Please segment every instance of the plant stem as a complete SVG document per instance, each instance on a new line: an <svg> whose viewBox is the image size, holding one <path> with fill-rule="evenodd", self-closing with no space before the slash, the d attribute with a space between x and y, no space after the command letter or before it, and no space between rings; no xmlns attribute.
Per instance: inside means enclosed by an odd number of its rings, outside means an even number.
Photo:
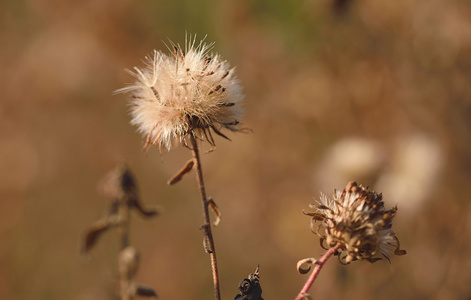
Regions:
<svg viewBox="0 0 471 300"><path fill-rule="evenodd" d="M204 183L203 176L198 147L196 139L193 135L190 135L191 142L193 155L196 164L197 178L199 188L202 200L203 208L204 223L201 228L203 232L205 248L206 252L210 255L212 270L214 287L215 299L220 300L220 290L219 279L215 247L211 229L211 224L209 214L209 202L206 196L205 187Z"/></svg>
<svg viewBox="0 0 471 300"><path fill-rule="evenodd" d="M299 294L297 295L296 300L302 300L309 290L320 272L320 271L327 260L340 248L340 244L337 244L337 245L327 250L326 252L320 259L316 261L315 266L310 276L303 287Z"/></svg>
<svg viewBox="0 0 471 300"><path fill-rule="evenodd" d="M121 241L120 250L118 257L118 264L121 265L121 254L124 249L129 246L129 229L130 225L129 223L130 215L130 211L129 207L126 202L122 200L119 206L119 215L121 224L120 224L118 229ZM131 282L127 275L125 271L120 268L120 288L121 300L130 300L131 298L128 292Z"/></svg>
<svg viewBox="0 0 471 300"><path fill-rule="evenodd" d="M124 202L119 204L119 210L118 215L119 213L120 224L118 228L119 233L121 241L120 245L121 249L122 250L127 247L129 246L129 229L130 225L129 223L130 215L130 211L128 205L123 201L121 202Z"/></svg>

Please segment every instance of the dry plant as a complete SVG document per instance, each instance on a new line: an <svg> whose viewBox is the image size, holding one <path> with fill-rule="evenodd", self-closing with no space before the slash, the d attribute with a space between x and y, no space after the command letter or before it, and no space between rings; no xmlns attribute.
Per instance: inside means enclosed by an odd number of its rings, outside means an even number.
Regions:
<svg viewBox="0 0 471 300"><path fill-rule="evenodd" d="M396 214L397 207L387 210L382 199L382 195L354 182L349 182L343 191L334 191L333 199L329 199L325 195L321 195L320 202L316 205L311 205L317 211L304 213L311 217L311 230L319 236L321 247L328 251L318 260L314 258L306 258L298 262L298 272L305 274L311 270L311 266L314 265L314 269L296 299L298 300L311 298L308 292L324 264L332 255L338 256L340 263L345 265L355 261L365 260L373 263L384 258L390 261L389 257L391 254L398 255L405 255L406 251L400 249L399 240L392 229L392 221ZM322 223L315 227L317 221Z"/></svg>
<svg viewBox="0 0 471 300"><path fill-rule="evenodd" d="M177 174L168 181L169 185L175 184L192 170L196 169L197 181L201 196L204 222L201 228L203 235L204 249L210 256L215 298L220 299L220 287L215 245L212 233L209 210L213 211L216 217L214 225L218 224L220 220L220 213L215 203L206 193L198 142L205 141L211 145L211 151L214 150L215 144L213 133L224 138L229 139L225 134L220 131L224 128L233 131L244 131L240 124L243 111L239 104L243 97L234 69L218 55L209 53L213 44L205 44L203 40L196 44L196 36L189 35L185 44L185 49L171 42L169 47L170 55L155 50L153 55L146 58L144 69L134 67L134 72L129 72L135 77L136 82L116 92L131 94L131 107L132 122L145 137L144 150L153 145L157 145L161 153L165 150L169 151L173 146L180 144L192 151L192 157Z"/></svg>
<svg viewBox="0 0 471 300"><path fill-rule="evenodd" d="M261 297L262 291L260 283L259 267L258 265L254 273L249 274L249 276L241 281L238 288L240 293L235 296L233 300L263 300L262 295Z"/></svg>
<svg viewBox="0 0 471 300"><path fill-rule="evenodd" d="M104 195L111 200L108 211L105 217L96 222L85 232L81 246L81 252L83 256L87 255L102 234L112 228L117 228L120 238L120 250L118 258L119 265L120 289L120 295L122 300L131 300L136 296L140 296L157 298L155 291L150 287L131 281L137 272L139 264L139 256L138 252L134 247L130 246L130 216L131 210L135 210L139 212L141 216L147 218L156 216L159 212L154 208L149 209L142 206L134 176L126 165L122 164L117 167L107 174L103 180L101 186Z"/></svg>
<svg viewBox="0 0 471 300"><path fill-rule="evenodd" d="M171 42L169 55L154 50L153 56L146 57L144 68L136 68L130 72L136 81L116 93L130 93L132 122L145 137L144 149L156 145L162 153L179 144L191 150L193 157L168 181L169 185L177 183L192 170L196 170L197 182L201 196L204 221L202 227L204 249L210 256L215 298L219 300L221 296L215 245L213 237L209 212L210 208L215 214L214 226L219 223L221 214L214 201L207 196L201 163L199 142L207 141L213 151L215 147L214 134L229 139L221 130L226 129L237 132L246 131L239 123L243 113L240 103L243 97L234 70L216 54L209 54L213 44L204 44L204 39L196 45L196 36L189 36L184 48ZM399 241L392 229L392 221L397 211L396 207L386 211L381 195L371 191L355 182L350 182L342 192L335 191L332 200L323 195L314 212L305 213L311 217L311 230L320 236L321 246L328 251L318 260L311 257L298 262L298 271L304 274L308 273L314 264L313 271L296 299L310 299L308 291L325 263L332 255L337 256L343 265L358 260L365 260L375 262L383 257L389 260L390 254L401 255L407 254L404 250L400 250ZM239 284L239 294L233 299L242 300L263 300L259 279L259 267ZM314 228L317 221L322 223Z"/></svg>

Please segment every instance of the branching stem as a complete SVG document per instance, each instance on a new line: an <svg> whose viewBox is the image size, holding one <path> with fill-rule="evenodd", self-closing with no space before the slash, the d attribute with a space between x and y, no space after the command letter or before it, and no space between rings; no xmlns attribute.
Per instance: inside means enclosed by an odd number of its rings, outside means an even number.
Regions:
<svg viewBox="0 0 471 300"><path fill-rule="evenodd" d="M297 294L296 300L300 300L304 299L304 297L308 292L314 282L321 270L326 261L340 248L340 244L337 244L337 245L327 250L325 254L318 260L316 261L315 266L311 274L302 289L298 295Z"/></svg>
<svg viewBox="0 0 471 300"><path fill-rule="evenodd" d="M217 300L221 300L220 293L220 288L218 271L215 247L211 229L211 225L209 213L209 208L210 202L206 195L201 164L197 142L196 138L192 135L189 136L191 141L193 156L196 163L197 179L200 192L202 200L203 208L204 223L202 226L202 230L204 237L204 243L206 250L210 256L212 269L214 287L215 299Z"/></svg>

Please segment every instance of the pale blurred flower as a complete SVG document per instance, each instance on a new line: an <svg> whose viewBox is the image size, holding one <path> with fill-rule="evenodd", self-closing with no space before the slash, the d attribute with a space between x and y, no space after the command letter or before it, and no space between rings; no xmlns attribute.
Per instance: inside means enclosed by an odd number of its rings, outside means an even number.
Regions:
<svg viewBox="0 0 471 300"><path fill-rule="evenodd" d="M445 163L445 158L443 150L439 142L433 138L429 136L421 134L412 134L408 136L402 136L397 139L396 144L392 149L390 160L390 167L383 172L375 185L379 189L384 193L390 195L387 200L391 203L397 203L401 208L405 208L406 215L408 219L412 220L419 211L424 208L426 202L432 200L436 190L439 185L438 182L442 174L442 170Z"/></svg>
<svg viewBox="0 0 471 300"><path fill-rule="evenodd" d="M155 49L152 57L146 57L145 68L135 68L131 73L136 79L135 83L119 90L117 92L130 92L132 98L131 105L132 124L136 125L139 131L146 136L146 146L155 145L168 150L174 145L174 141L186 144L185 139L188 135L192 135L200 139L205 140L214 146L213 132L223 137L227 138L220 130L224 128L234 131L241 131L240 122L244 110L238 104L243 98L237 77L233 68L217 54L208 54L214 44L205 44L204 39L196 45L196 36L190 37L183 50L180 46L172 43L173 53L167 55Z"/></svg>
<svg viewBox="0 0 471 300"><path fill-rule="evenodd" d="M321 238L321 244L326 243L328 247L333 247L340 243L339 253L341 262L346 263L357 260L366 260L372 262L380 260L379 256L381 255L389 260L390 254L401 255L406 254L405 250L400 250L399 241L392 229L392 221L397 211L396 207L386 211L381 194L371 191L355 182L350 182L343 191L335 191L332 200L322 194L319 205L312 206L317 208L316 212L306 214L312 216L312 228ZM313 228L315 221L323 221L317 228Z"/></svg>
<svg viewBox="0 0 471 300"><path fill-rule="evenodd" d="M360 182L374 182L385 167L388 158L385 146L375 140L357 137L344 137L333 144L326 150L324 156L316 168L314 175L314 181L321 191L329 187L343 185L352 178L356 179Z"/></svg>

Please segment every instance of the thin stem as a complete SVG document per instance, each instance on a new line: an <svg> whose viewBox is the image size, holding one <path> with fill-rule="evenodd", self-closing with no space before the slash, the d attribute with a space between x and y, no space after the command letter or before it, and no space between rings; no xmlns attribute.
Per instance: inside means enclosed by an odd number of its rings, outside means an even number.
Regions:
<svg viewBox="0 0 471 300"><path fill-rule="evenodd" d="M204 238L204 243L206 252L210 255L212 270L214 287L215 299L220 300L220 288L218 271L215 247L211 229L211 225L209 213L209 202L206 195L204 182L198 147L196 139L193 135L190 135L191 142L193 155L196 164L197 178L199 188L202 200L203 208L204 223L201 228L203 232Z"/></svg>
<svg viewBox="0 0 471 300"><path fill-rule="evenodd" d="M340 244L337 244L337 245L327 250L325 254L318 260L316 261L315 266L310 276L303 287L299 294L297 295L296 300L302 300L309 290L317 277L326 261L340 248Z"/></svg>
<svg viewBox="0 0 471 300"><path fill-rule="evenodd" d="M121 241L121 250L129 246L129 231L130 223L129 225L130 214L130 210L127 204L128 203L120 203L119 206L119 214L120 224L118 229ZM125 201L120 201L123 202Z"/></svg>
<svg viewBox="0 0 471 300"><path fill-rule="evenodd" d="M130 223L129 225L130 217L130 211L129 207L126 202L122 200L119 206L119 210L120 224L118 229L121 241L120 250L118 257L118 263L121 268L121 254L124 249L129 246L129 231ZM125 271L120 268L120 286L121 300L130 300L131 298L128 291L131 284L131 280L127 275Z"/></svg>

